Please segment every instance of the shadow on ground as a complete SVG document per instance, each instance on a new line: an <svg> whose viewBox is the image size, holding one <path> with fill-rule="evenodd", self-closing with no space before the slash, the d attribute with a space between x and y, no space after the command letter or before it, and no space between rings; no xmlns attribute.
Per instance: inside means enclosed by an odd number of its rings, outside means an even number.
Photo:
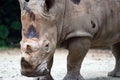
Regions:
<svg viewBox="0 0 120 80"><path fill-rule="evenodd" d="M85 80L120 80L120 78L107 77L98 77L96 78L89 78Z"/></svg>

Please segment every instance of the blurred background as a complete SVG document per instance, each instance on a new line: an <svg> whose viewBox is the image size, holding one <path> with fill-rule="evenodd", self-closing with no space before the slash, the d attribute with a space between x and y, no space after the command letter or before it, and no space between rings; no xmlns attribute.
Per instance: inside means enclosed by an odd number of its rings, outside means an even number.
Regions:
<svg viewBox="0 0 120 80"><path fill-rule="evenodd" d="M20 10L18 0L0 0L0 48L3 47L19 47L19 43L21 39L21 29L20 14Z"/></svg>

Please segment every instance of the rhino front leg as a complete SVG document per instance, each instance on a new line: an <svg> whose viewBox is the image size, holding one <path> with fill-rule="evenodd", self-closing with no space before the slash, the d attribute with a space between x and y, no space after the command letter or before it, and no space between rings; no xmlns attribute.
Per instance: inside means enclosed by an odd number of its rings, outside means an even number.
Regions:
<svg viewBox="0 0 120 80"><path fill-rule="evenodd" d="M112 48L112 52L115 57L116 63L114 70L108 73L108 76L116 77L120 77L120 42L118 43L113 45Z"/></svg>
<svg viewBox="0 0 120 80"><path fill-rule="evenodd" d="M63 80L83 80L85 79L81 76L80 71L81 65L85 56L88 51L88 49L89 49L91 44L91 40L87 38L74 38L72 39L71 39L67 42L69 43L68 46L69 54L67 58L67 73Z"/></svg>
<svg viewBox="0 0 120 80"><path fill-rule="evenodd" d="M49 74L42 76L40 76L32 80L54 80L51 75L50 72L51 74L51 69L53 62L53 58L52 58L49 63L48 66L49 71L50 70Z"/></svg>

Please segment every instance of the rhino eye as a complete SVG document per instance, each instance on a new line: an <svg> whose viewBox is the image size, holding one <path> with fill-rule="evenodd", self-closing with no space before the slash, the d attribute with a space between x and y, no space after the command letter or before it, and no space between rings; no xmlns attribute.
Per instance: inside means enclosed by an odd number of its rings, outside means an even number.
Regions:
<svg viewBox="0 0 120 80"><path fill-rule="evenodd" d="M44 41L44 43L43 50L48 53L50 50L50 46L49 41Z"/></svg>
<svg viewBox="0 0 120 80"><path fill-rule="evenodd" d="M24 1L29 2L31 0L26 0Z"/></svg>
<svg viewBox="0 0 120 80"><path fill-rule="evenodd" d="M44 50L47 52L49 52L49 43L45 45Z"/></svg>

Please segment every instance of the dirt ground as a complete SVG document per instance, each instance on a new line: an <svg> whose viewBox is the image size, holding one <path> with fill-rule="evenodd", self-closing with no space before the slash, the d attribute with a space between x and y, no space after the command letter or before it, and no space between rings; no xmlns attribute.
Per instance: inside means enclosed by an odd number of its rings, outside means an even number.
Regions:
<svg viewBox="0 0 120 80"><path fill-rule="evenodd" d="M86 80L120 80L120 78L118 78L108 77L107 74L109 71L113 70L115 64L115 60L110 51L108 50L89 50L88 54L87 55L84 60L81 71L82 74L85 79ZM34 78L31 78L25 77L20 74L20 50L18 49L9 49L5 50L0 50L0 80L31 80ZM52 75L54 79L55 80L62 80L66 73L66 59L68 51L67 50L59 49L57 49L55 54L54 63L52 69Z"/></svg>

